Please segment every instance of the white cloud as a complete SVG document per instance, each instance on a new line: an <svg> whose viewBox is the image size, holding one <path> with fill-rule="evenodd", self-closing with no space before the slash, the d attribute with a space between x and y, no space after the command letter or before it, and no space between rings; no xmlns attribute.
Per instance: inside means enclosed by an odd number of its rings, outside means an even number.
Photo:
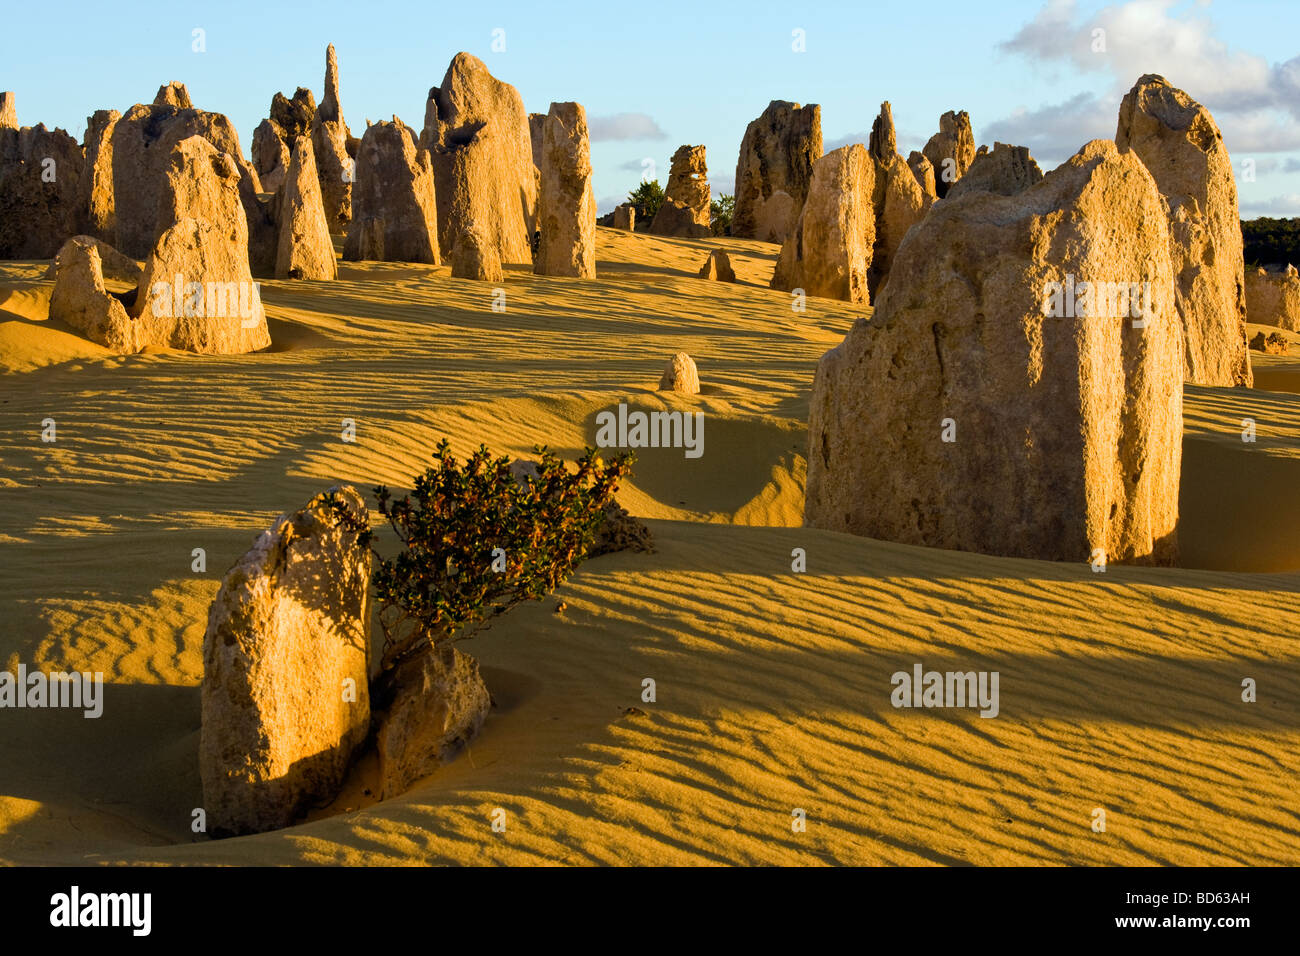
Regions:
<svg viewBox="0 0 1300 956"><path fill-rule="evenodd" d="M655 140L666 139L667 135L647 113L618 113L610 116L593 117L588 120L590 141L635 140Z"/></svg>
<svg viewBox="0 0 1300 956"><path fill-rule="evenodd" d="M1300 124L1282 114L1271 111L1256 111L1240 114L1234 114L1220 111L1215 117L1231 154L1235 157L1248 156L1254 153L1290 152L1300 150Z"/></svg>
<svg viewBox="0 0 1300 956"><path fill-rule="evenodd" d="M1119 103L1111 96L1099 96L1089 93L1081 93L1065 101L1031 110L1022 109L1003 119L987 124L980 129L981 139L991 146L995 142L1026 146L1043 167L1053 167L1073 155L1086 143L1094 139L1109 139L1115 136Z"/></svg>
<svg viewBox="0 0 1300 956"><path fill-rule="evenodd" d="M631 159L617 165L615 169L621 172L635 172L639 174L646 168L645 159L649 159L654 162L652 157Z"/></svg>
<svg viewBox="0 0 1300 956"><path fill-rule="evenodd" d="M619 205L627 201L627 194L601 197L597 201L597 215L602 216L610 212Z"/></svg>
<svg viewBox="0 0 1300 956"><path fill-rule="evenodd" d="M824 143L824 151L828 153L836 149L852 144L859 143L865 146L869 141L869 132L863 132L861 133L851 133L836 139L828 141Z"/></svg>
<svg viewBox="0 0 1300 956"><path fill-rule="evenodd" d="M906 158L913 149L920 150L931 134L920 136L910 131L896 130L897 151ZM870 131L847 133L843 136L824 142L824 152L829 152L850 144L859 143L865 146L869 144ZM938 131L938 117L935 117L934 132Z"/></svg>
<svg viewBox="0 0 1300 956"><path fill-rule="evenodd" d="M1273 197L1267 200L1254 202L1243 202L1241 206L1241 213L1251 213L1255 216L1286 217L1300 216L1300 193L1292 193Z"/></svg>
<svg viewBox="0 0 1300 956"><path fill-rule="evenodd" d="M1091 16L1079 10L1077 0L1048 0L1038 14L998 48L1044 64L1072 66L1081 71L1109 73L1112 84L1105 99L1116 103L1141 76L1156 72L1210 109L1232 153L1292 151L1300 147L1300 55L1276 66L1250 52L1232 49L1215 35L1215 25L1203 9L1190 8L1176 0L1139 0L1107 5ZM1037 118L1060 134L1070 111L1078 108L1081 95L1064 103L1021 112L991 125L989 129L1017 130L1024 127L1024 118ZM1051 140L1050 151L1059 154L1077 148L1079 136ZM1106 135L1114 136L1114 113Z"/></svg>

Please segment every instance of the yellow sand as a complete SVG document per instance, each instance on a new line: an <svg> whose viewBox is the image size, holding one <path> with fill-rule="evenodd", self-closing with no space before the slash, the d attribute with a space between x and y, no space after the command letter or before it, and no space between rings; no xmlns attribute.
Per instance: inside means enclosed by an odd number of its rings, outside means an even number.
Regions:
<svg viewBox="0 0 1300 956"><path fill-rule="evenodd" d="M0 710L0 861L216 863L968 863L1209 864L1300 863L1300 387L1300 359L1258 360L1274 392L1188 387L1182 533L1188 568L1160 570L1054 564L921 549L801 528L808 395L815 364L861 310L815 298L801 315L767 285L777 247L755 242L665 240L602 229L596 282L507 274L508 312L492 313L490 288L422 265L344 264L339 282L265 283L274 350L227 358L163 353L118 358L49 320L45 263L0 263L0 491L0 668L101 670L109 684L101 720L60 711ZM705 456L688 461L679 450L645 451L621 500L652 524L659 551L596 558L547 601L517 609L463 648L479 658L497 706L470 751L401 798L375 804L363 791L375 768L363 764L336 805L291 830L215 843L190 831L191 811L202 803L197 767L202 633L222 573L275 517L335 481L405 486L444 434L460 455L484 441L496 452L527 456L541 442L570 457L594 440L594 414L619 402L705 411ZM1001 714L892 708L890 675L920 662L928 669L999 671ZM706 392L690 400L653 391L668 356L680 349L696 357ZM727 247L742 285L708 283L693 277L710 247ZM807 573L791 572L791 549L807 549ZM192 549L206 548L207 573L191 572ZM1244 677L1258 681L1258 702L1241 702ZM40 442L43 419L56 420L57 442ZM1240 441L1246 417L1256 419L1257 442ZM347 418L356 421L356 444L339 440ZM657 700L642 701L642 679L656 681ZM506 832L492 832L493 809L505 810ZM806 832L791 829L795 807L806 811ZM1107 812L1105 833L1091 829L1097 807Z"/></svg>

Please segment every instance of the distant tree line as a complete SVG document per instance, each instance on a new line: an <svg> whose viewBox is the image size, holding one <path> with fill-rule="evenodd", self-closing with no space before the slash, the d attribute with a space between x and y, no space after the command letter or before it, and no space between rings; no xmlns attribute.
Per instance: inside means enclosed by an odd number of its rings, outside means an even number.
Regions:
<svg viewBox="0 0 1300 956"><path fill-rule="evenodd" d="M1300 265L1300 218L1283 219L1263 217L1242 222L1244 257L1247 266L1254 267L1278 263L1288 263Z"/></svg>

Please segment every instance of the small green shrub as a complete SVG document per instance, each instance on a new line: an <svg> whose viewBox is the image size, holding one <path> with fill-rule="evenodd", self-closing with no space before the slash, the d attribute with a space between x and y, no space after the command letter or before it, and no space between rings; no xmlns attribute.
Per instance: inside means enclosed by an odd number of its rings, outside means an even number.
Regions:
<svg viewBox="0 0 1300 956"><path fill-rule="evenodd" d="M484 445L459 465L446 438L438 446L433 466L415 478L413 492L397 500L384 485L374 489L380 513L386 518L404 547L394 558L379 557L373 579L384 634L383 669L387 671L429 646L470 637L490 618L526 600L539 600L563 581L586 556L622 477L629 472L632 457L624 454L605 462L589 448L570 473L563 461L541 446L535 474L526 481L516 480L507 457L493 458Z"/></svg>
<svg viewBox="0 0 1300 956"><path fill-rule="evenodd" d="M657 180L643 182L634 190L628 194L628 201L636 207L636 218L638 223L644 221L648 224L660 208L665 199L665 193Z"/></svg>
<svg viewBox="0 0 1300 956"><path fill-rule="evenodd" d="M717 198L712 200L710 204L710 222L712 233L716 236L729 236L735 201L734 195L724 194L719 194Z"/></svg>

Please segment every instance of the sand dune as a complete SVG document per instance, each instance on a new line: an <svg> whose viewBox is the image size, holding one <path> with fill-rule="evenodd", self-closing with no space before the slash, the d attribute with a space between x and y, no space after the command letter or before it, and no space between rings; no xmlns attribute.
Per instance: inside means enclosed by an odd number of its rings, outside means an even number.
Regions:
<svg viewBox="0 0 1300 956"><path fill-rule="evenodd" d="M0 859L6 862L311 863L889 863L1296 864L1300 855L1300 429L1300 357L1254 358L1258 390L1187 387L1181 532L1185 567L1169 570L1063 565L915 548L801 528L808 393L816 363L860 312L846 303L810 298L806 314L791 313L788 295L766 288L777 247L743 240L671 240L600 229L597 281L538 278L520 267L507 271L507 312L493 314L487 285L450 278L448 267L345 262L338 283L265 282L263 291L274 348L247 356L113 355L47 318L46 263L0 263L0 495L0 663L103 672L110 685L99 721L60 711L8 711L0 762ZM654 528L658 552L595 558L547 601L517 609L463 648L480 658L497 706L469 752L404 796L378 804L364 794L375 768L362 765L337 803L286 831L217 842L190 833L191 810L201 804L197 759L202 633L222 574L270 521L330 483L406 485L444 434L461 455L485 441L495 452L526 456L541 442L570 457L595 439L595 413L620 403L706 411L704 457L648 448L619 499ZM919 661L927 668L1000 671L1001 714L892 708L890 674ZM653 391L667 357L680 349L696 358L705 391L692 399ZM727 248L741 284L704 283L694 273L714 246ZM1258 703L1240 701L1242 678L1258 680ZM808 572L791 573L794 547L807 549ZM39 441L44 418L56 419L58 442ZM207 573L190 571L193 548L206 549ZM1093 808L1107 809L1107 833L1091 831ZM493 833L488 813L506 809L507 832ZM1242 418L1256 420L1257 442L1241 442ZM807 811L807 832L791 832L792 809ZM641 701L643 678L657 681L657 701ZM356 443L340 440L343 419L356 421Z"/></svg>

